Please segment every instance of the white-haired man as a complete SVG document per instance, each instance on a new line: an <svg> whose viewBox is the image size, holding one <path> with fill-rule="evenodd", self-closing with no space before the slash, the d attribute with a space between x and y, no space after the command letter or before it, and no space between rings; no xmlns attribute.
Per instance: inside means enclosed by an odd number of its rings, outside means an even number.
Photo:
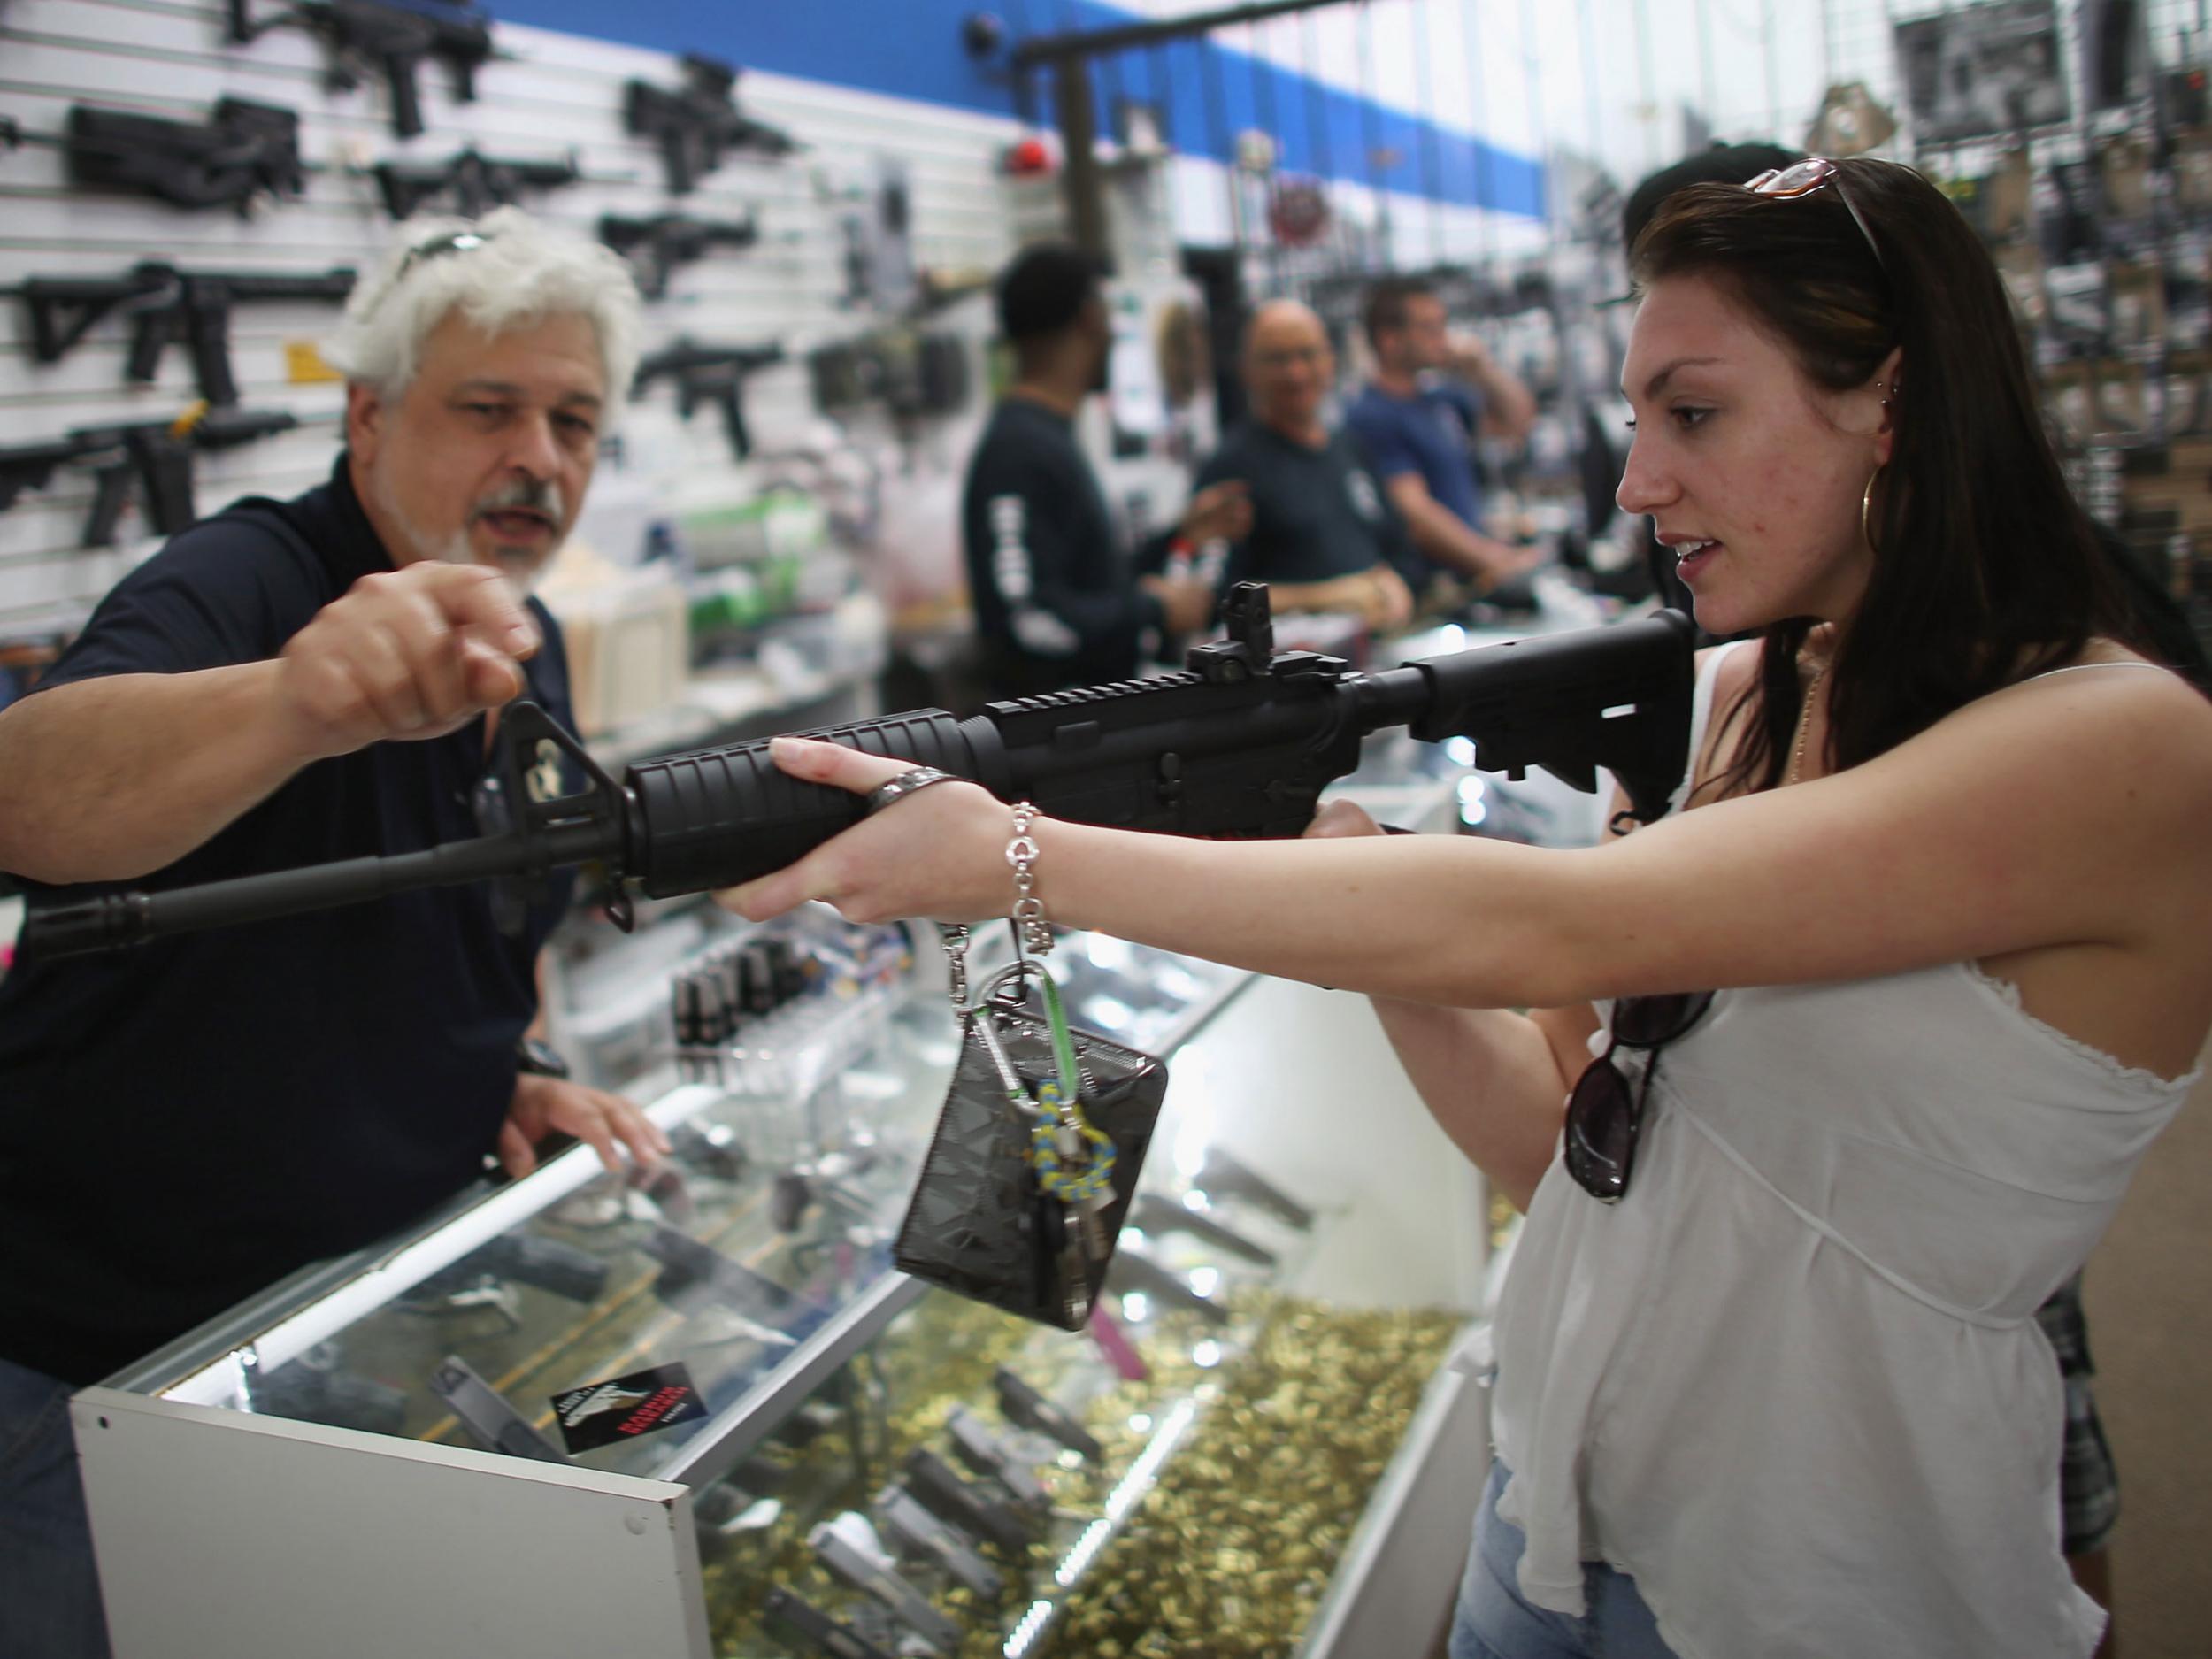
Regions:
<svg viewBox="0 0 2212 1659"><path fill-rule="evenodd" d="M638 301L626 268L611 253L503 210L479 222L411 225L352 299L330 357L348 376L345 447L327 483L288 502L248 499L186 530L114 588L36 693L0 711L0 867L34 884L171 886L360 855L403 853L475 833L477 787L495 764L498 707L525 691L565 717L565 664L552 617L519 592L571 529L638 355ZM106 1651L65 1398L308 1261L371 1242L465 1186L495 1150L518 1174L549 1131L577 1134L611 1163L665 1149L660 1133L629 1103L569 1084L533 1033L539 1013L535 959L566 891L539 900L518 938L499 928L482 886L161 941L121 958L23 964L0 988L0 1653L75 1657Z"/></svg>

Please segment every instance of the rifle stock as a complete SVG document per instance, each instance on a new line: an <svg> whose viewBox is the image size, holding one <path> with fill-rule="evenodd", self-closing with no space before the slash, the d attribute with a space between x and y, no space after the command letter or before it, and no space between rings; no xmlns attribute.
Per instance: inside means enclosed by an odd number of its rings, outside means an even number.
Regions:
<svg viewBox="0 0 2212 1659"><path fill-rule="evenodd" d="M249 218L263 200L297 197L303 191L306 168L298 153L298 115L290 109L232 98L219 99L204 124L194 124L83 105L72 106L58 142L65 150L73 184L147 195L189 210L227 205Z"/></svg>

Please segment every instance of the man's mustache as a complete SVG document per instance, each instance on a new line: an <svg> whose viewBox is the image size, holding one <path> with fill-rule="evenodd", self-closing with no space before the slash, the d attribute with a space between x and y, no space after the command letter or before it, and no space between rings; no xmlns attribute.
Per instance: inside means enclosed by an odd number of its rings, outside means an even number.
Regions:
<svg viewBox="0 0 2212 1659"><path fill-rule="evenodd" d="M470 514L472 522L495 512L527 510L540 514L557 528L567 520L564 493L557 480L516 478L479 498L472 505Z"/></svg>

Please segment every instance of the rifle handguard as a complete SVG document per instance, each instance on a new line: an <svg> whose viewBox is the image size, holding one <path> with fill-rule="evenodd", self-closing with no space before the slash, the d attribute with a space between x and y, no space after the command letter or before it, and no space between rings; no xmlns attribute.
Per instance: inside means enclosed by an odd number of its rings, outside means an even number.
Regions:
<svg viewBox="0 0 2212 1659"><path fill-rule="evenodd" d="M794 779L775 765L765 740L639 762L625 778L642 832L634 871L647 895L661 898L733 885L788 864L865 816L865 798L846 790ZM978 775L973 751L961 722L944 710L930 710L807 733L872 755L905 758L971 780Z"/></svg>

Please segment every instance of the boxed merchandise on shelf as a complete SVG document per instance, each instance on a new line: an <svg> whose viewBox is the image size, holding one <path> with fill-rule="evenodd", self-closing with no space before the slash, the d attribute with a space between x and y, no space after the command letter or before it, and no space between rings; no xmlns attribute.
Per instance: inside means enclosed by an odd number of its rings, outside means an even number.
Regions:
<svg viewBox="0 0 2212 1659"><path fill-rule="evenodd" d="M631 568L613 566L572 545L539 588L539 595L561 625L568 658L571 694L579 734L591 739L650 718L680 702L688 677L690 650L687 595L664 563Z"/></svg>

